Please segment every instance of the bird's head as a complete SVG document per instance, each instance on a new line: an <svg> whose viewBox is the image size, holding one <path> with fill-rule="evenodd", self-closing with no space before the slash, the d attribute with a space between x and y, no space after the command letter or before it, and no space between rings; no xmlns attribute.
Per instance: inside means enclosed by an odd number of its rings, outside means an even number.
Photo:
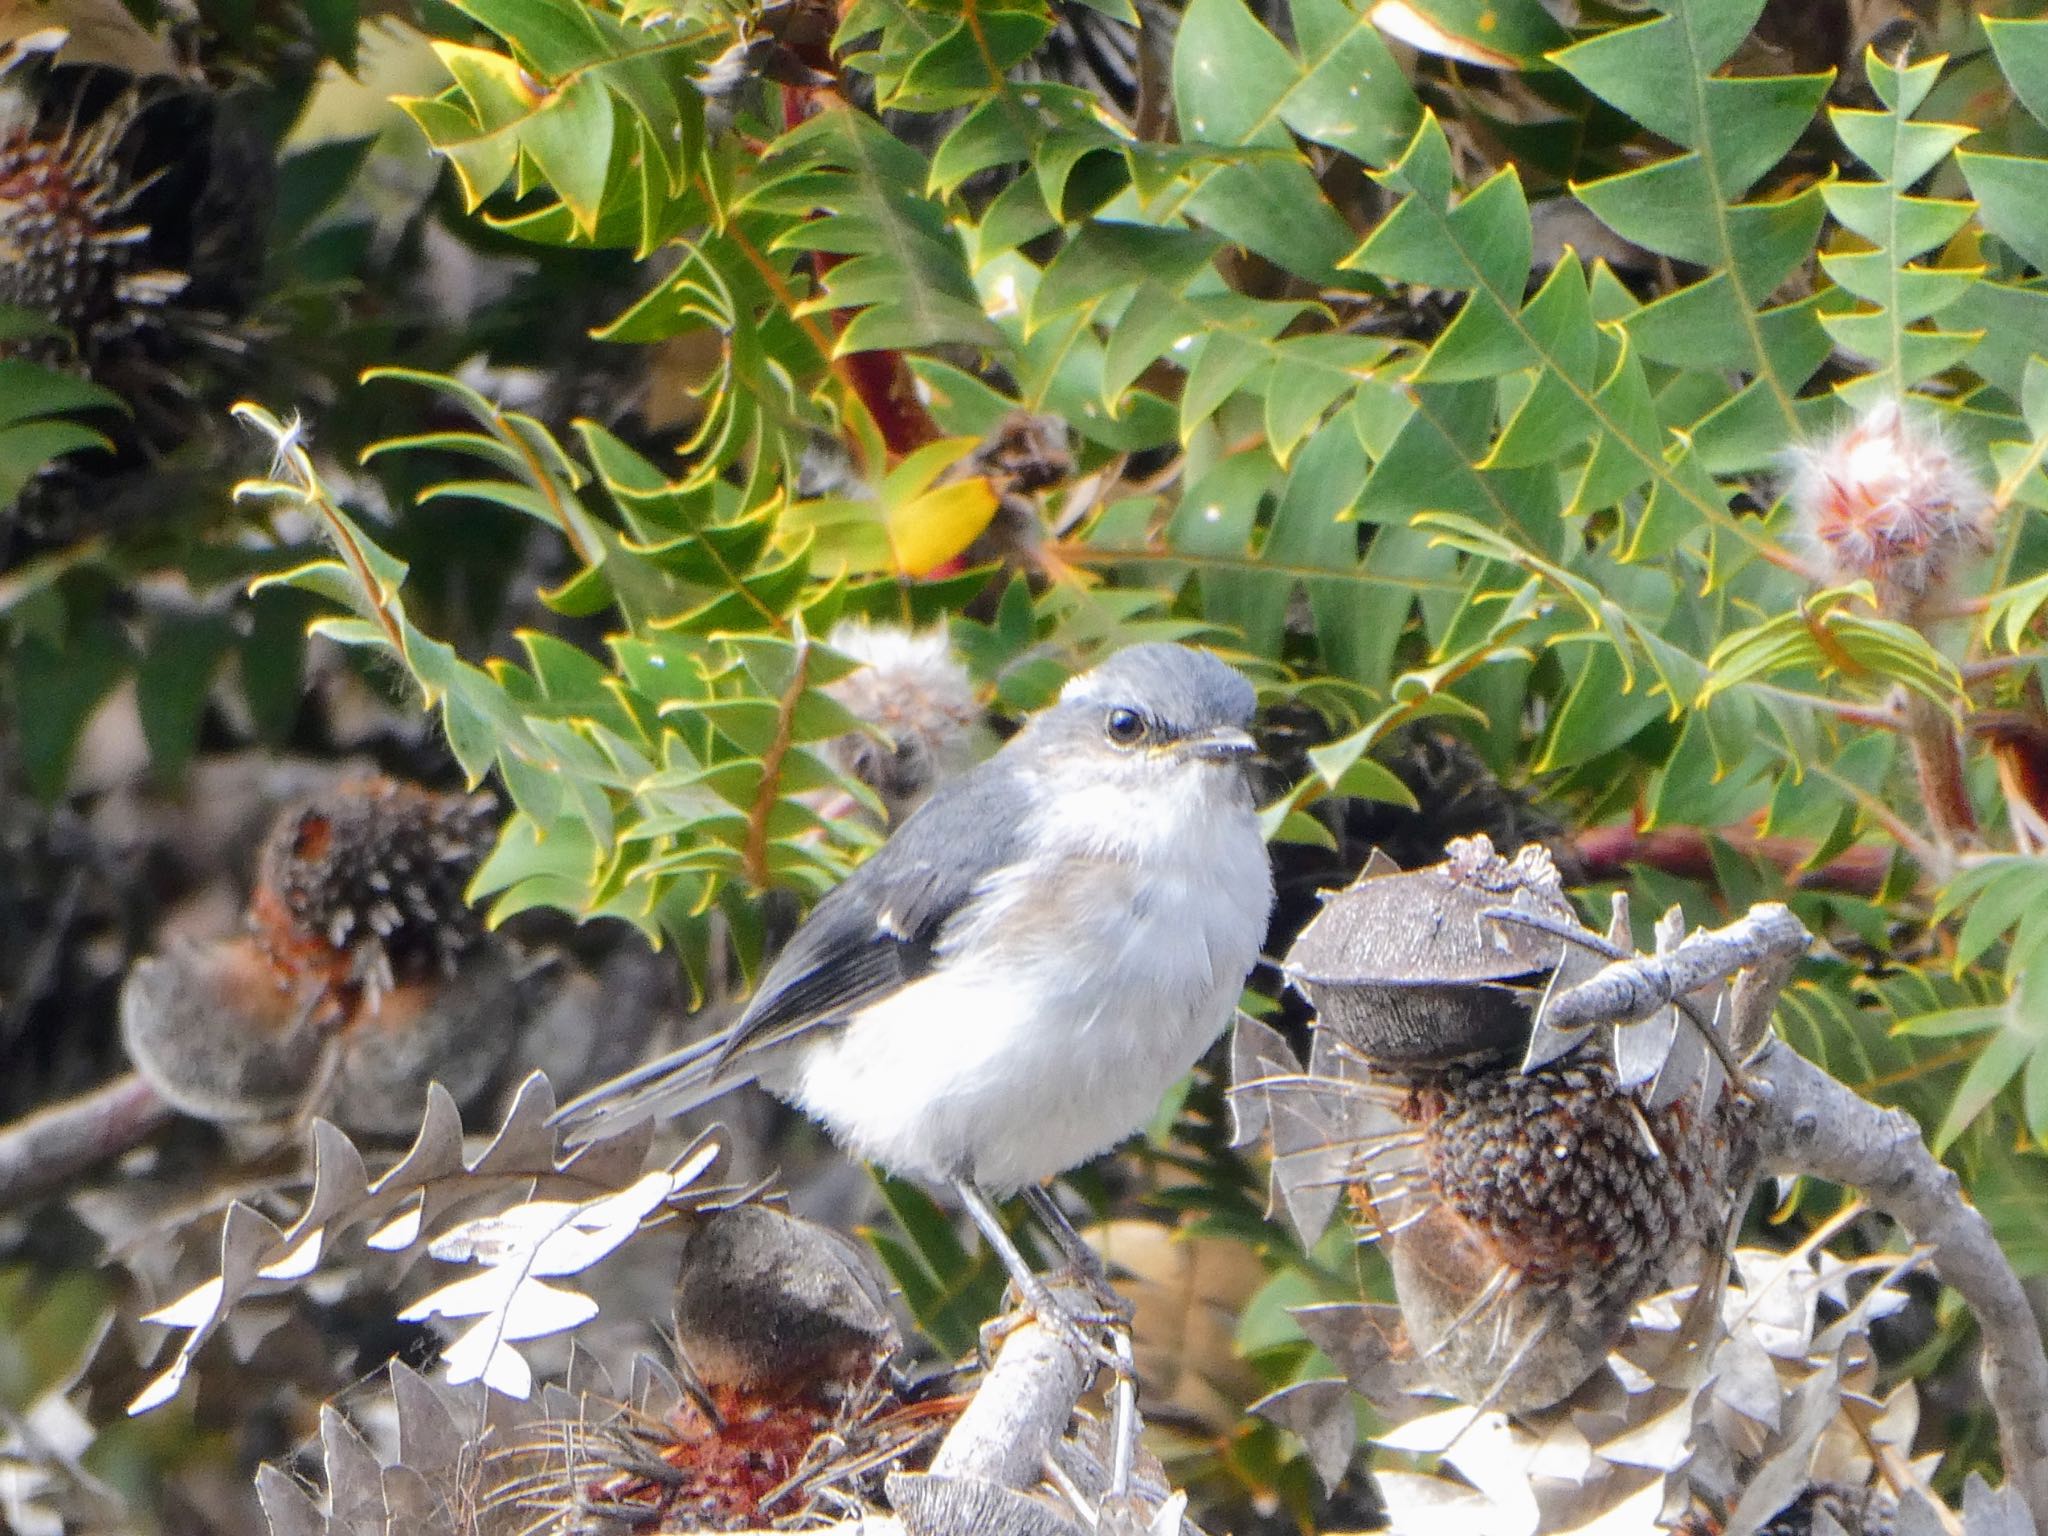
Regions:
<svg viewBox="0 0 2048 1536"><path fill-rule="evenodd" d="M1254 689L1244 677L1209 652L1174 644L1150 643L1126 648L1066 685L1056 702L1034 719L1028 731L1032 752L1054 777L1080 776L1127 787L1192 781L1234 791L1242 782L1242 765L1258 751L1248 730L1255 708Z"/></svg>

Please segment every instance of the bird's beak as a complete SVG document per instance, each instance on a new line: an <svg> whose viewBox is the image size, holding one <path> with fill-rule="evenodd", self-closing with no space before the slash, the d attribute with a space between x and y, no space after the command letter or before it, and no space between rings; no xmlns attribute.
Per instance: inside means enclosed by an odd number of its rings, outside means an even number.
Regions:
<svg viewBox="0 0 2048 1536"><path fill-rule="evenodd" d="M1258 748L1253 738L1243 730L1229 727L1217 727L1183 739L1181 746L1188 754L1204 760L1219 762L1237 761L1256 755Z"/></svg>

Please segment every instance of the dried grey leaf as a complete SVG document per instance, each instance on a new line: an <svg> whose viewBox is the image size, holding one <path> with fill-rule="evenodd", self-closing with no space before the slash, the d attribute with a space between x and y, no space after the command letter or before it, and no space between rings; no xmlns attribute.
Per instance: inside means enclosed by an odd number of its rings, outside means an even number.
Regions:
<svg viewBox="0 0 2048 1536"><path fill-rule="evenodd" d="M1771 1431L1780 1427L1783 1387L1773 1357L1746 1330L1731 1333L1715 1352L1712 1391L1716 1402Z"/></svg>
<svg viewBox="0 0 2048 1536"><path fill-rule="evenodd" d="M1312 1466L1326 1492L1333 1490L1347 1470L1356 1447L1356 1419L1349 1386L1342 1380L1328 1379L1294 1384L1253 1403L1248 1410L1294 1433L1303 1443Z"/></svg>
<svg viewBox="0 0 2048 1536"><path fill-rule="evenodd" d="M256 1494L272 1536L327 1536L327 1520L317 1501L294 1477L272 1465L266 1464L258 1468L255 1479Z"/></svg>
<svg viewBox="0 0 2048 1536"><path fill-rule="evenodd" d="M406 1536L455 1536L454 1511L440 1490L418 1470L401 1463L384 1469L382 1475L383 1536L400 1531Z"/></svg>
<svg viewBox="0 0 2048 1536"><path fill-rule="evenodd" d="M345 1416L330 1405L323 1405L320 1416L320 1434L329 1507L328 1528L335 1533L361 1531L366 1536L384 1536L383 1469L377 1458Z"/></svg>
<svg viewBox="0 0 2048 1536"><path fill-rule="evenodd" d="M1629 1430L1598 1445L1599 1456L1611 1463L1640 1467L1668 1474L1677 1472L1691 1460L1695 1401L1691 1395L1685 1395L1660 1414L1633 1425Z"/></svg>
<svg viewBox="0 0 2048 1536"><path fill-rule="evenodd" d="M628 1183L644 1164L656 1131L656 1121L648 1120L621 1134L587 1144L575 1150L562 1167L562 1171L594 1186L616 1188ZM707 1130L683 1156L688 1156L717 1133Z"/></svg>
<svg viewBox="0 0 2048 1536"><path fill-rule="evenodd" d="M1230 1101L1233 1118L1232 1147L1254 1146L1269 1125L1268 1096L1263 1084L1270 1078L1298 1075L1302 1068L1283 1035L1245 1012L1237 1013L1231 1040L1231 1082Z"/></svg>
<svg viewBox="0 0 2048 1536"><path fill-rule="evenodd" d="M1726 1079L1724 1069L1695 1024L1672 1010L1672 1017L1679 1027L1645 1102L1651 1110L1662 1110L1695 1092L1700 1104L1718 1105ZM1716 987L1712 1008L1707 1014L1710 1029L1725 1034L1727 1002L1726 987Z"/></svg>
<svg viewBox="0 0 2048 1536"><path fill-rule="evenodd" d="M370 1187L373 1194L395 1189L412 1189L462 1169L463 1129L460 1112L452 1097L437 1084L430 1084L420 1129L409 1149L399 1162Z"/></svg>
<svg viewBox="0 0 2048 1536"><path fill-rule="evenodd" d="M399 1454L403 1463L430 1478L451 1472L461 1461L470 1443L435 1385L401 1361L393 1360L388 1369L397 1418Z"/></svg>
<svg viewBox="0 0 2048 1536"><path fill-rule="evenodd" d="M1831 1360L1802 1382L1792 1395L1787 1425L1774 1451L1754 1472L1741 1498L1725 1524L1723 1536L1752 1536L1764 1523L1798 1496L1807 1484L1815 1446L1838 1410L1840 1398L1839 1362Z"/></svg>
<svg viewBox="0 0 2048 1536"><path fill-rule="evenodd" d="M1357 1148L1357 1137L1347 1124L1352 1116L1353 1096L1341 1086L1319 1084L1303 1076L1287 1084L1271 1084L1268 1096L1272 1143L1271 1183L1303 1247L1313 1247L1332 1218L1351 1172Z"/></svg>
<svg viewBox="0 0 2048 1536"><path fill-rule="evenodd" d="M504 1172L521 1172L543 1163L552 1168L555 1164L556 1132L548 1122L556 1108L554 1091L545 1076L536 1070L522 1082L496 1136L468 1171L481 1178Z"/></svg>
<svg viewBox="0 0 2048 1536"><path fill-rule="evenodd" d="M895 1473L885 1481L888 1498L910 1536L1084 1536L1082 1528L1042 1500L975 1477Z"/></svg>
<svg viewBox="0 0 2048 1536"><path fill-rule="evenodd" d="M327 1226L336 1214L360 1201L368 1189L368 1173L358 1149L344 1131L324 1119L315 1119L311 1128L314 1151L314 1181L305 1208L287 1236L294 1241L310 1231Z"/></svg>
<svg viewBox="0 0 2048 1536"><path fill-rule="evenodd" d="M1612 1057L1618 1084L1625 1089L1631 1089L1654 1078L1665 1064L1678 1034L1678 1014L1675 1008L1667 1006L1640 1023L1617 1025L1613 1031Z"/></svg>
<svg viewBox="0 0 2048 1536"><path fill-rule="evenodd" d="M1385 1409L1412 1405L1411 1392L1418 1383L1418 1369L1409 1357L1399 1307L1383 1304L1331 1303L1294 1308L1289 1311L1311 1343L1343 1371L1350 1390Z"/></svg>
<svg viewBox="0 0 2048 1536"><path fill-rule="evenodd" d="M1962 1509L1964 1536L2040 1536L2019 1493L2009 1482L1997 1490L1992 1490L1980 1474L1972 1472L1964 1484Z"/></svg>
<svg viewBox="0 0 2048 1536"><path fill-rule="evenodd" d="M1549 1016L1555 999L1593 977L1604 967L1601 957L1590 946L1560 941L1558 962L1553 969L1535 1013L1530 1039L1520 1068L1525 1074L1560 1059L1581 1045L1590 1034L1590 1025L1560 1031L1549 1023Z"/></svg>
<svg viewBox="0 0 2048 1536"><path fill-rule="evenodd" d="M1918 1490L1908 1489L1900 1497L1894 1519L1894 1536L1948 1536L1947 1528L1940 1513L1928 1497Z"/></svg>

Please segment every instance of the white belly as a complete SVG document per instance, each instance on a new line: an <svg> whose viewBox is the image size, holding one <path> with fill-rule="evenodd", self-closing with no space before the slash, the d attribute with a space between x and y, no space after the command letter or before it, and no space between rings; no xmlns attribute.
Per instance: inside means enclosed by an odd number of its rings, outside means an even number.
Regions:
<svg viewBox="0 0 2048 1536"><path fill-rule="evenodd" d="M1139 1130L1227 1023L1264 934L1272 887L1265 851L1247 817L1218 819L1177 846L1173 856L1142 861L1157 873L1141 884L1122 858L1069 858L1051 880L1043 871L1024 872L994 887L949 940L937 970L834 1031L822 1031L761 1080L823 1123L849 1151L896 1174L934 1179L966 1176L994 1192L1008 1192L1076 1166Z"/></svg>

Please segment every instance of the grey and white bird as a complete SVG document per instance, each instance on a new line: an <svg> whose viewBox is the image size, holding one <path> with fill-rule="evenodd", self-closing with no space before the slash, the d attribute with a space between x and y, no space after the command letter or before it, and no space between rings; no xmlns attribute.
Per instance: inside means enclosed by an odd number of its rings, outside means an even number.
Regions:
<svg viewBox="0 0 2048 1536"><path fill-rule="evenodd" d="M1253 687L1205 650L1157 643L1129 647L1077 678L985 763L938 788L857 871L823 898L767 971L744 1014L727 1029L604 1085L562 1110L573 1142L602 1139L652 1116L676 1114L751 1080L816 1118L848 1152L898 1175L952 1183L1031 1305L1046 1301L983 1196L1024 1192L1077 1263L1086 1255L1041 1185L1135 1133L1227 1024L1263 940L1273 897L1272 875L1243 766L1252 754Z"/></svg>

